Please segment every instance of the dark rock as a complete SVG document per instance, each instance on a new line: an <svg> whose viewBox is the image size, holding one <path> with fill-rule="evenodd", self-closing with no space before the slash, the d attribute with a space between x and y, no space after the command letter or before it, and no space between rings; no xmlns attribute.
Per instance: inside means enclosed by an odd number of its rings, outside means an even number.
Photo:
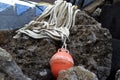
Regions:
<svg viewBox="0 0 120 80"><path fill-rule="evenodd" d="M31 79L26 77L23 73L20 68L12 58L12 57L8 52L1 48L0 49L0 70L1 70L6 73L11 77L12 77L16 80L31 80Z"/></svg>
<svg viewBox="0 0 120 80"><path fill-rule="evenodd" d="M3 47L7 49L7 51L9 51L14 57L14 58L21 68L22 68L23 72L31 78L33 79L31 80L45 80L49 79L52 80L55 78L52 75L51 70L50 72L49 61L52 56L56 51L56 46L55 46L53 41L49 39L44 39L38 40L30 39L32 38L26 39L20 38L16 40L11 38L10 42L8 39L9 43L7 42L6 42L3 44ZM9 78L8 78L5 80L13 80ZM45 73L47 74L43 76L43 73ZM4 46L6 44L8 45ZM33 50L34 48L34 52Z"/></svg>

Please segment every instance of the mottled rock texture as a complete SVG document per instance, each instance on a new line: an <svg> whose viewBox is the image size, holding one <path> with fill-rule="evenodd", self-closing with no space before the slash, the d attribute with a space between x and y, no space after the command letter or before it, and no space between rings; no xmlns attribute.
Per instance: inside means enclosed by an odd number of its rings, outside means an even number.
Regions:
<svg viewBox="0 0 120 80"><path fill-rule="evenodd" d="M74 60L75 64L75 66L82 65L87 69L95 73L97 76L99 80L105 80L108 76L110 71L111 65L112 48L111 47L111 36L108 30L104 28L101 27L101 26L96 20L89 16L84 12L80 12L78 13L77 13L75 26L73 26L70 30L70 36L68 41L67 42L68 46L67 47L71 54ZM1 34L5 37L4 38L0 40L3 41L0 45L3 48L10 52L13 57L19 65L23 71L26 75L34 80L55 80L51 73L50 68L49 61L52 56L57 50L57 49L61 47L61 42L52 40L53 39L42 39L36 40L29 37L26 37L24 36L18 39L13 39L12 37L16 34L15 31L10 31L6 32L6 31ZM7 75L6 80L13 80L8 76ZM0 36L1 38L3 37L1 36Z"/></svg>
<svg viewBox="0 0 120 80"><path fill-rule="evenodd" d="M4 76L5 73L13 78L13 79L18 80L31 80L31 79L26 77L23 73L21 69L12 58L12 56L5 50L1 48L0 49L0 72L1 70L0 75L0 80L4 80L5 74ZM3 71L3 75L2 73Z"/></svg>
<svg viewBox="0 0 120 80"><path fill-rule="evenodd" d="M59 76L58 76L57 80L98 80L97 76L93 73L81 66L76 66L78 67L73 67L65 71L65 70L59 72Z"/></svg>
<svg viewBox="0 0 120 80"><path fill-rule="evenodd" d="M85 66L88 69L96 73L98 77L98 79L103 80L105 80L108 75L109 75L111 64L112 49L111 46L111 36L108 30L104 28L100 27L102 26L92 18L84 13L85 12L80 12L76 17L76 26L72 27L71 31L70 40L71 40L69 44L68 45L69 49L73 56L75 63L75 65L81 65L81 64Z"/></svg>

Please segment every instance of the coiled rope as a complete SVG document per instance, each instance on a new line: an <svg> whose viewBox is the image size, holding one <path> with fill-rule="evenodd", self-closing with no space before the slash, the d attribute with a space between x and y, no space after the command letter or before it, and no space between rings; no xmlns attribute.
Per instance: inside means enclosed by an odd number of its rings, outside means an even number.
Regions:
<svg viewBox="0 0 120 80"><path fill-rule="evenodd" d="M18 30L17 29L17 34L13 37L15 38L19 38L21 34L25 34L33 38L38 39L49 37L55 40L61 40L63 42L63 46L62 47L66 48L66 39L70 38L69 37L70 31L69 31L72 26L74 26L75 22L75 18L76 14L79 10L77 8L76 10L74 6L72 6L72 4L62 0L57 0L54 5L46 8L46 9L36 20L32 21L24 27Z"/></svg>

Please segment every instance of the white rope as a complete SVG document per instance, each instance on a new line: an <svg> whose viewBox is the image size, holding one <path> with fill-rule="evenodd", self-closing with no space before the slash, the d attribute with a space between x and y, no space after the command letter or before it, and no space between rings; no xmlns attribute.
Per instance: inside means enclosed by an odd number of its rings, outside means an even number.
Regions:
<svg viewBox="0 0 120 80"><path fill-rule="evenodd" d="M22 33L27 35L33 38L37 39L49 37L55 40L59 40L63 41L63 46L61 47L66 47L66 39L68 39L70 33L69 30L73 25L74 27L75 22L75 18L76 14L79 10L76 10L72 4L62 0L57 0L56 2L55 0L55 5L49 7L42 13L44 14L40 14L42 15L34 21L31 21L29 24L22 28L18 30L17 29L17 34L13 37L15 38L19 38L21 34ZM35 25L36 24L39 24L39 26L35 26ZM35 23L34 25L33 23Z"/></svg>

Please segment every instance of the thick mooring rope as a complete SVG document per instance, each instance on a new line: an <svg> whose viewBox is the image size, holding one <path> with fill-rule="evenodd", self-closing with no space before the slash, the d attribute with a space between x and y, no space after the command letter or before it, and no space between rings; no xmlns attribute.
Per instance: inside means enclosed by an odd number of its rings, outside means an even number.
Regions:
<svg viewBox="0 0 120 80"><path fill-rule="evenodd" d="M40 15L39 18L38 18L35 20L30 22L29 24L22 28L18 30L17 29L17 34L13 37L15 38L19 38L21 34L22 33L27 35L33 38L37 39L49 37L55 40L59 40L63 41L65 47L66 40L69 36L70 33L69 30L75 23L75 19L76 13L80 10L76 10L72 4L62 0L57 0L56 2L55 0L55 5L51 6L47 8L46 9L43 13L43 14ZM39 26L34 26L38 24L39 24Z"/></svg>

